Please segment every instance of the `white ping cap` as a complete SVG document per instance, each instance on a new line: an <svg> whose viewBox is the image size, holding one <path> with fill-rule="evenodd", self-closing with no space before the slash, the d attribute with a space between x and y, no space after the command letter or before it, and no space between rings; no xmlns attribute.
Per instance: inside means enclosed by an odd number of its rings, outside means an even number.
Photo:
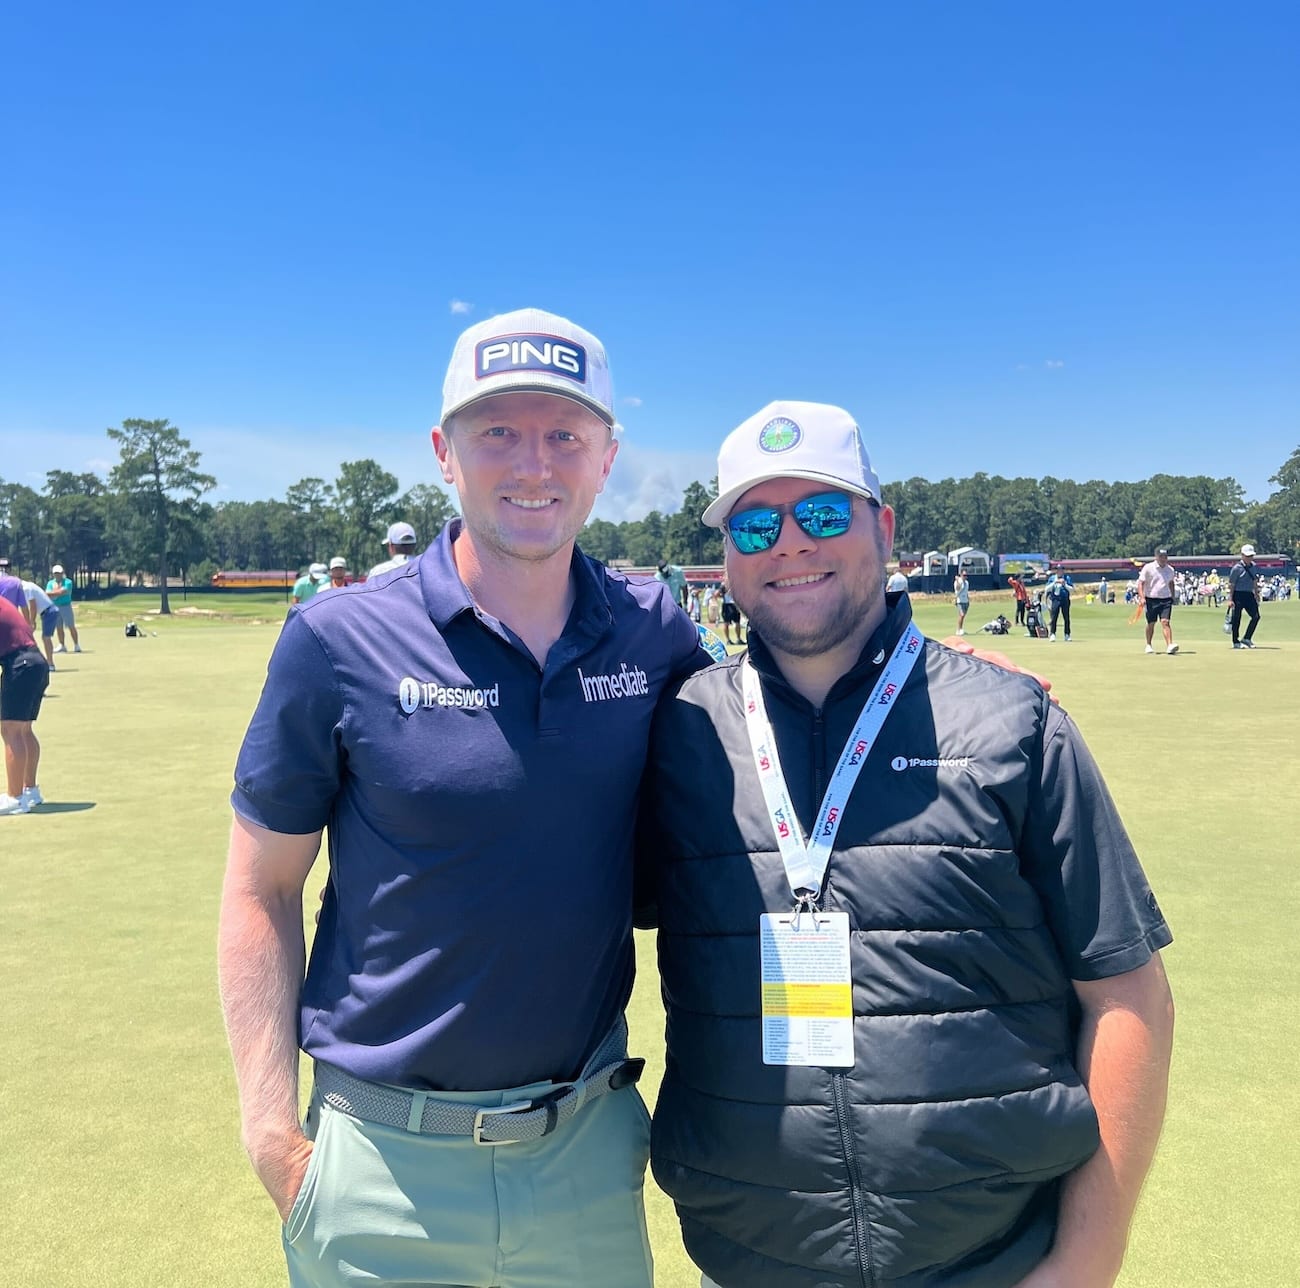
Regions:
<svg viewBox="0 0 1300 1288"><path fill-rule="evenodd" d="M615 422L612 381L605 349L595 336L567 319L539 309L524 309L490 318L467 329L458 337L444 383L441 422L480 398L507 392L539 392L563 396L591 410L612 428Z"/></svg>

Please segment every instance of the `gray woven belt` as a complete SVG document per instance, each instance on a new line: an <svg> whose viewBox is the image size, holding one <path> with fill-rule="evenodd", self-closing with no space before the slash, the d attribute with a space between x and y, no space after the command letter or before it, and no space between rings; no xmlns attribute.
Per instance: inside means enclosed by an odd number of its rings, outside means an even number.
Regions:
<svg viewBox="0 0 1300 1288"><path fill-rule="evenodd" d="M621 1020L590 1060L577 1080L560 1084L536 1098L495 1106L439 1100L432 1094L362 1080L322 1061L315 1065L315 1088L324 1102L335 1109L364 1120L423 1134L471 1137L475 1144L489 1146L523 1143L542 1139L574 1116L583 1105L613 1091L635 1084L644 1070L644 1060L626 1058L626 1026Z"/></svg>

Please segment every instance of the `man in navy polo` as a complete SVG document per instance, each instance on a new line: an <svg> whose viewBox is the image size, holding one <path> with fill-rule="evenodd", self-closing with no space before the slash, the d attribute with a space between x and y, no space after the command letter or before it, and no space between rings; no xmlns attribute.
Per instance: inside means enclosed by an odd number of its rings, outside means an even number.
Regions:
<svg viewBox="0 0 1300 1288"><path fill-rule="evenodd" d="M650 1134L621 1015L632 983L630 844L651 716L664 686L708 662L692 625L661 583L630 584L574 547L616 455L612 387L604 349L588 332L552 314L526 309L470 327L455 344L433 445L444 479L456 488L462 512L425 553L377 580L317 597L290 611L236 766L235 814L223 893L219 953L222 999L239 1085L245 1148L281 1216L291 1285L473 1284L544 1288L645 1288L653 1274L641 1198ZM328 826L330 877L305 977L301 891ZM315 1060L315 1082L305 1128L298 1126L298 1047Z"/></svg>

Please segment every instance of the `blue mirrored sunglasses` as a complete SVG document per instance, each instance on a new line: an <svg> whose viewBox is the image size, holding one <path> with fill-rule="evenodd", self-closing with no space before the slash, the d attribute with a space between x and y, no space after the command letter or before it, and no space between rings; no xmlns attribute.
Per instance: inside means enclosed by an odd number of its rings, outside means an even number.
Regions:
<svg viewBox="0 0 1300 1288"><path fill-rule="evenodd" d="M792 504L748 509L734 513L726 520L726 530L736 550L743 555L769 551L779 540L785 515L790 514L805 534L817 540L839 537L849 530L852 520L853 496L843 492L828 492L810 496Z"/></svg>

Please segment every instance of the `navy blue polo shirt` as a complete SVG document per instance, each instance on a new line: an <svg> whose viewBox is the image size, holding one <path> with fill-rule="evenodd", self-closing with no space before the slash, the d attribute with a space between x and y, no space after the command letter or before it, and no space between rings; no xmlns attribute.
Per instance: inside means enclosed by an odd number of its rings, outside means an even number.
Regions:
<svg viewBox="0 0 1300 1288"><path fill-rule="evenodd" d="M543 669L508 628L475 607L452 561L455 519L421 557L372 581L323 595L291 610L269 664L267 681L238 758L232 804L244 818L274 831L298 835L328 827L330 876L302 994L300 1042L305 1052L367 1079L427 1089L484 1090L574 1076L620 1014L632 986L631 849L638 793L654 705L668 682L708 663L693 625L660 582L631 583L575 550L572 565L576 604Z"/></svg>

